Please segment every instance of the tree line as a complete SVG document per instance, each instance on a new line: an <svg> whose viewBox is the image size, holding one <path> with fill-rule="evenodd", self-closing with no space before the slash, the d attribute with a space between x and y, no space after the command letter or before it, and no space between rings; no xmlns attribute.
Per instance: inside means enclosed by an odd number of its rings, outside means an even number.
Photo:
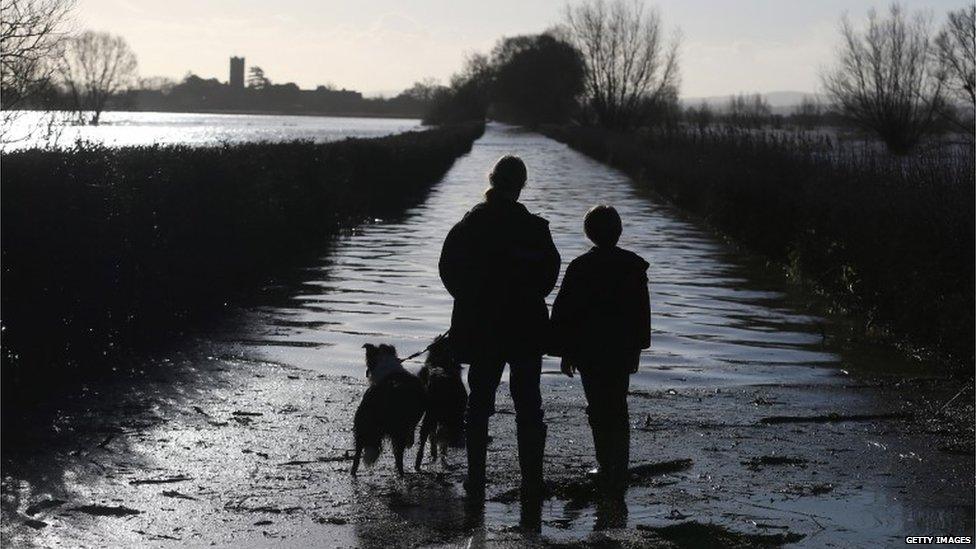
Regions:
<svg viewBox="0 0 976 549"><path fill-rule="evenodd" d="M716 122L748 129L783 124L758 94L733 96L721 111L704 104L683 110L680 105L680 32L667 32L660 11L641 0L586 0L566 7L560 24L541 34L502 38L489 53L471 55L446 86L429 79L421 81L390 100L366 99L342 89L299 90L295 84L273 84L260 67L251 67L246 90L235 90L214 79L207 80L191 75L178 84L155 78L137 82L137 60L122 37L89 31L68 35L63 29L74 0L9 0L0 7L0 48L2 52L2 87L5 122L14 110L37 101L76 112L80 123L98 124L100 114L112 100L124 108L142 103L172 110L237 109L255 108L303 112L343 109L380 114L422 114L426 123L438 124L490 118L532 126L571 122L623 131L650 126L705 128ZM949 127L972 138L976 92L976 5L949 12L941 28L934 30L930 13L910 13L895 3L884 14L870 9L863 24L855 24L845 14L840 23L840 39L834 64L820 75L826 103L804 100L787 122L807 127L823 124L850 124L872 133L894 154L908 154L932 131Z"/></svg>
<svg viewBox="0 0 976 549"><path fill-rule="evenodd" d="M874 134L893 154L908 154L931 132L947 129L973 137L973 114L976 109L976 5L949 12L943 26L936 32L928 12L909 13L895 3L883 14L871 9L863 25L856 25L846 16L842 17L837 57L832 66L820 75L825 101L806 97L788 117L774 114L761 94L733 95L721 109L704 103L683 109L679 101L680 71L680 32L666 32L660 12L639 0L586 0L567 6L560 25L542 34L501 39L489 55L473 54L447 86L435 86L425 92L432 99L424 120L430 123L489 118L529 125L570 122L622 131L648 126L706 128L714 124L753 129L789 124L809 129L821 125L850 125Z"/></svg>
<svg viewBox="0 0 976 549"><path fill-rule="evenodd" d="M20 110L36 108L71 112L76 123L97 125L106 109L189 111L206 110L270 110L281 112L357 113L375 115L420 116L428 107L428 98L419 94L416 86L390 98L365 98L358 92L327 85L303 91L294 83L275 84L257 65L250 67L246 88L235 88L214 78L206 79L190 73L179 82L163 77L139 78L137 57L122 36L88 30L75 33L68 32L74 0L9 0L0 4L0 59L2 66L0 81L3 115L2 126L5 133Z"/></svg>

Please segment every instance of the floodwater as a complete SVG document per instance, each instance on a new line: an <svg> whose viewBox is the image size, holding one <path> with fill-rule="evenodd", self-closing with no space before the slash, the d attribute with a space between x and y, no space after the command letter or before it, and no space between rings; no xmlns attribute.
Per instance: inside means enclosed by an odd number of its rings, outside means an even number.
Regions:
<svg viewBox="0 0 976 549"><path fill-rule="evenodd" d="M264 292L221 327L199 336L200 349L161 359L144 384L104 391L58 417L48 450L5 461L2 538L10 546L445 547L657 546L684 536L686 546L882 547L900 545L908 535L973 535L973 450L946 445L945 424L931 422L958 388L895 377L879 381L875 373L909 370L911 363L877 346L851 347L838 320L812 314L808 297L788 291L778 276L632 183L626 176L538 134L491 123L486 132L418 205L395 219L376 220L330 242L320 262ZM462 451L398 479L387 456L354 479L348 473L352 415L365 387L362 343L392 342L405 357L447 329L452 301L440 283L436 267L441 244L450 226L480 199L491 163L508 152L522 156L531 172L523 203L548 219L564 264L589 247L581 231L581 216L596 202L615 204L625 222L621 244L651 262L652 349L644 353L630 394L632 464L664 468L635 478L622 509L608 509L593 499L557 496L547 500L535 519L507 495L519 483L513 405L502 387L490 431L488 500L484 508L464 504ZM578 379L546 374L541 387L549 426L544 474L554 487L573 487L594 458ZM972 432L954 428L962 442L971 442ZM181 381L184 369L201 379Z"/></svg>
<svg viewBox="0 0 976 549"><path fill-rule="evenodd" d="M112 111L103 113L99 126L81 126L71 124L69 114L65 113L37 111L23 111L16 114L3 136L3 150L13 150L35 146L72 147L78 141L96 143L112 146L170 145L179 144L198 146L264 141L310 140L316 142L326 142L352 137L370 138L421 129L420 121L415 119L242 114L222 114Z"/></svg>
<svg viewBox="0 0 976 549"><path fill-rule="evenodd" d="M449 326L452 300L440 282L437 267L441 244L450 227L481 199L487 172L498 157L509 153L521 156L529 168L529 180L521 199L530 210L546 218L563 260L562 268L590 246L582 232L582 217L590 207L599 203L614 204L623 219L624 231L619 245L649 260L652 313L652 348L642 355L641 370L633 383L655 387L673 384L716 386L780 381L784 376L794 381L825 380L841 360L824 319L801 311L807 304L791 296L756 265L658 199L639 190L627 176L541 135L493 123L470 153L459 160L423 203L395 220L376 220L337 240L320 264L309 269L297 291L259 307L254 331L236 342L244 355L331 373L361 375L363 342L392 342L404 356L420 349ZM555 369L557 364L550 360L545 367Z"/></svg>

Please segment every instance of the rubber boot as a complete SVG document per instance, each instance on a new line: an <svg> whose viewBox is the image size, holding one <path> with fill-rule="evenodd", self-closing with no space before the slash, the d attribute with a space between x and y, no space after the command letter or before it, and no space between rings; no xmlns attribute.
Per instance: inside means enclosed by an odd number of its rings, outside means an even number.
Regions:
<svg viewBox="0 0 976 549"><path fill-rule="evenodd" d="M471 497L483 500L485 492L486 476L486 462L488 431L488 425L468 425L466 435L467 465L467 477L464 483L465 492Z"/></svg>
<svg viewBox="0 0 976 549"><path fill-rule="evenodd" d="M608 431L606 438L606 473L604 477L604 483L606 495L615 499L623 497L629 484L630 479L629 464L630 443L629 422Z"/></svg>
<svg viewBox="0 0 976 549"><path fill-rule="evenodd" d="M589 421L593 439L597 466L587 471L586 476L595 481L600 482L604 473L610 465L608 458L608 432L606 428L599 423L592 420Z"/></svg>
<svg viewBox="0 0 976 549"><path fill-rule="evenodd" d="M521 474L521 489L520 494L523 500L530 500L541 499L544 495L543 468L544 452L547 429L546 425L542 424L528 429L519 425L517 429L518 455Z"/></svg>

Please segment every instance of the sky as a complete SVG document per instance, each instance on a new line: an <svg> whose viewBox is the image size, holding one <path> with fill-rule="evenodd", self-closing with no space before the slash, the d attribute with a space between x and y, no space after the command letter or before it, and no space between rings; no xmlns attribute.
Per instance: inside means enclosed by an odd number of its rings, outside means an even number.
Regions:
<svg viewBox="0 0 976 549"><path fill-rule="evenodd" d="M247 66L259 65L274 83L296 82L303 89L326 83L367 93L391 95L428 76L445 83L471 53L488 51L500 37L541 32L561 21L567 0L199 0L76 0L73 27L111 32L125 37L138 57L140 76L164 76L180 80L188 72L227 81L230 55L245 56ZM863 18L870 7L884 9L889 2L868 0L649 0L648 5L658 6L667 32L681 32L682 97L716 96L742 92L817 91L819 69L830 64L838 41L838 23L845 10L855 20ZM929 10L938 25L947 11L967 5L966 0L908 0L901 3L911 10Z"/></svg>

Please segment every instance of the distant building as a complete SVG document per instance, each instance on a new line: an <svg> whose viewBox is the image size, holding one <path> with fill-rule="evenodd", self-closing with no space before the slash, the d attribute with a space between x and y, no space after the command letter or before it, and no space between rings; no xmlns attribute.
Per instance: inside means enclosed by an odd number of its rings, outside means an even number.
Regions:
<svg viewBox="0 0 976 549"><path fill-rule="evenodd" d="M230 57L230 74L229 83L231 87L240 89L244 87L244 75L245 61L244 57Z"/></svg>

